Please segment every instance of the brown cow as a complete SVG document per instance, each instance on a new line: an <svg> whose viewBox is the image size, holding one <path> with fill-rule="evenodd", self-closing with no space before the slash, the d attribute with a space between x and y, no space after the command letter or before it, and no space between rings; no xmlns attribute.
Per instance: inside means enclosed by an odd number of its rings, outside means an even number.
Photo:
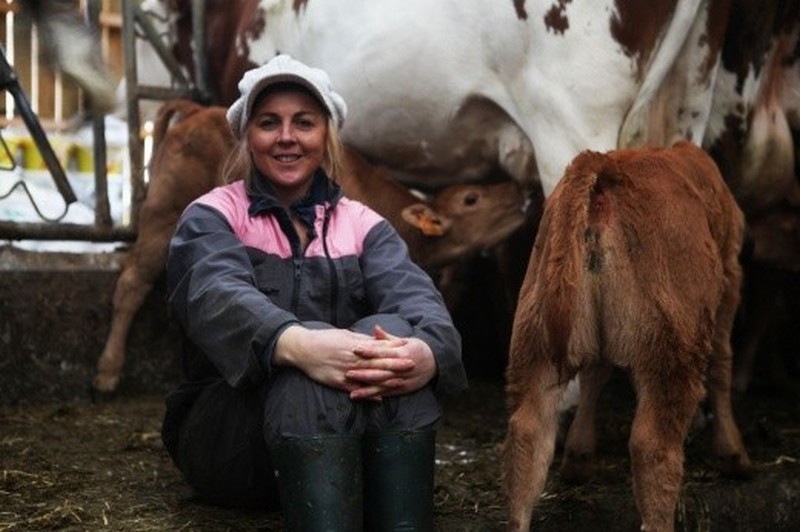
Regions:
<svg viewBox="0 0 800 532"><path fill-rule="evenodd" d="M554 455L558 405L568 381L580 372L582 389L577 413L565 444L563 471L582 477L594 448L594 400L613 366L626 369L639 397L629 442L635 498L644 530L671 531L683 473L683 444L689 425L708 384L715 417L714 449L726 474L747 475L752 468L734 419L730 401L731 358L730 333L739 298L741 271L738 259L743 233L743 216L709 155L687 142L671 148L645 148L614 151L607 154L585 151L573 160L547 202L516 310L507 374L510 415L503 457L504 486L510 509L509 530L527 530Z"/></svg>
<svg viewBox="0 0 800 532"><path fill-rule="evenodd" d="M114 294L112 322L104 350L99 358L93 388L101 392L113 392L117 387L125 356L125 344L133 318L165 267L168 243L181 213L192 200L221 183L221 167L234 142L222 107L204 107L187 100L173 100L160 108L154 130L154 152L149 167L151 182L140 213L139 234L123 264ZM386 170L371 164L352 149L344 149L343 171L338 180L345 194L368 205L388 219L408 245L412 258L432 275L459 258L493 247L525 222L525 195L518 185L509 181L488 185L452 185L441 190L429 201L423 201L404 186L394 181Z"/></svg>

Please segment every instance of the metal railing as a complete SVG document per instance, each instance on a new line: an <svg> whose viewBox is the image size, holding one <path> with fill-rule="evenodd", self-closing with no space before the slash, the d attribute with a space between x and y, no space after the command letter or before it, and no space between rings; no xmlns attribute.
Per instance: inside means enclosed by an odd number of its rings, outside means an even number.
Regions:
<svg viewBox="0 0 800 532"><path fill-rule="evenodd" d="M76 240L96 242L130 241L135 239L139 222L138 210L146 195L144 138L140 110L140 100L164 101L179 97L208 101L206 58L202 52L205 48L204 17L204 0L192 0L193 39L195 72L193 80L177 62L153 23L157 15L143 10L137 0L121 0L122 28L121 35L126 89L125 112L127 118L130 201L129 223L115 225L110 214L105 134L105 117L97 116L92 119L95 210L94 224L89 225L70 223L54 220L38 222L20 222L0 220L0 240ZM26 114L24 102L21 98L16 107L47 163L47 168L64 200L66 210L75 200L75 196L58 160L54 155L35 113ZM139 84L137 50L138 45L151 46L170 75L171 83L168 87ZM94 29L98 28L101 0L85 0L88 24ZM21 87L13 85L16 80L12 66L8 65L8 84L1 87L25 98Z"/></svg>
<svg viewBox="0 0 800 532"><path fill-rule="evenodd" d="M141 100L153 100L164 101L175 98L189 98L201 101L207 99L207 64L203 51L205 47L205 9L204 0L192 0L193 49L195 50L195 81L189 78L164 43L164 37L160 35L152 23L152 19L158 15L143 11L136 1L123 0L123 42L125 61L125 78L127 89L127 111L129 135L128 145L131 164L131 175L144 176L144 147L140 133L141 128L139 104ZM163 65L169 73L172 80L170 87L139 84L137 53L137 37L152 46ZM131 182L134 205L140 205L145 195L143 178ZM134 227L138 225L138 209L131 213Z"/></svg>

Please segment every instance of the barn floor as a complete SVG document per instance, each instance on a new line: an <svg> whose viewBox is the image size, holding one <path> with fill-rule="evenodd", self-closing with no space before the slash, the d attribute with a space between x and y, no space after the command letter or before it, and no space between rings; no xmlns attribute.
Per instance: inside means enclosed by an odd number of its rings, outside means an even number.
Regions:
<svg viewBox="0 0 800 532"><path fill-rule="evenodd" d="M172 387L179 374L177 333L165 307L163 291L154 290L136 319L128 344L128 361L117 398L91 403L86 390L109 327L112 291L118 271L119 255L76 257L37 253L27 255L0 245L0 532L42 530L165 531L280 530L279 515L218 509L196 501L162 447L159 433L164 391ZM790 348L779 351L791 358L793 381L779 394L774 386L765 385L765 374L749 393L736 398L734 408L751 457L759 469L753 480L744 482L721 479L712 466L708 429L693 433L687 444L687 470L677 521L679 531L800 531L800 376L796 319L786 317ZM438 531L502 531L505 517L499 486L498 450L504 434L506 416L501 375L503 362L497 336L486 329L486 306L492 294L473 291L480 311L471 323L469 314L455 313L464 337L465 359L472 384L468 392L447 400L438 438L435 502ZM595 479L583 487L563 484L554 468L535 519L537 531L638 530L639 525L628 476L627 439L634 399L627 383L619 374L601 396L598 461Z"/></svg>
<svg viewBox="0 0 800 532"><path fill-rule="evenodd" d="M85 400L0 407L0 530L94 530L104 528L121 531L172 530L281 530L279 515L214 508L195 500L170 461L160 442L159 425L164 405L159 395L143 395L96 403ZM711 467L707 429L694 434L687 445L687 472L678 515L678 530L707 531L797 531L800 520L800 412L799 403L758 390L738 398L735 407L748 448L759 471L753 480L744 482L721 479ZM473 381L470 391L447 403L437 445L437 483L435 495L437 529L449 531L502 531L504 516L498 485L498 450L504 431L503 387L499 381ZM595 479L585 486L567 486L553 472L536 520L538 530L638 530L638 523L627 476L626 439L633 399L625 381L618 378L604 394L600 431L599 465Z"/></svg>

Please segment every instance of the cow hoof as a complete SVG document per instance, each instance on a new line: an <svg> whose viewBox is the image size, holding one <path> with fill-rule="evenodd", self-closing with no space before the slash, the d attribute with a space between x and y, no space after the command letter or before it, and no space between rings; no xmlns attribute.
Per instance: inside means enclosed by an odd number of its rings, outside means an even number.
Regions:
<svg viewBox="0 0 800 532"><path fill-rule="evenodd" d="M593 475L593 453L581 453L566 451L560 469L561 478L566 482L573 484L580 484L585 483L590 480Z"/></svg>

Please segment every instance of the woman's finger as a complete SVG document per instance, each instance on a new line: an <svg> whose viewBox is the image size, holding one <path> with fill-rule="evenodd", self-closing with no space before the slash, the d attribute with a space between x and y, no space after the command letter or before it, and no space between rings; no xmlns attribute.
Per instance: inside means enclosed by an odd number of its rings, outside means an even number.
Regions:
<svg viewBox="0 0 800 532"><path fill-rule="evenodd" d="M407 374L416 368L416 362L410 359L398 358L381 358L377 359L364 359L357 362L344 369L345 371L356 370L367 370L386 371L398 376Z"/></svg>
<svg viewBox="0 0 800 532"><path fill-rule="evenodd" d="M397 358L400 354L398 349L404 346L407 342L404 340L397 340L379 344L362 345L354 349L353 353L362 358Z"/></svg>
<svg viewBox="0 0 800 532"><path fill-rule="evenodd" d="M397 340L401 338L390 334L384 330L381 326L376 324L374 327L374 338L382 340Z"/></svg>
<svg viewBox="0 0 800 532"><path fill-rule="evenodd" d="M380 386L369 386L367 387L361 387L351 391L350 394L350 398L353 400L366 400L381 401L382 399L381 392L382 394L383 388Z"/></svg>
<svg viewBox="0 0 800 532"><path fill-rule="evenodd" d="M345 377L349 380L365 383L382 383L389 379L396 378L396 373L392 371L379 369L353 369L355 370L350 370L345 373Z"/></svg>

